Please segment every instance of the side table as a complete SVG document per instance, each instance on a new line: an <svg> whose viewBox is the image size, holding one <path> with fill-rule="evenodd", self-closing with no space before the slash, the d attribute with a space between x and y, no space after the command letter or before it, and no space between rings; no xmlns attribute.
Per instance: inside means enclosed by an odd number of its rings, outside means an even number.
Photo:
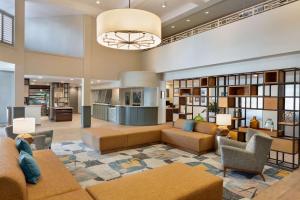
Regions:
<svg viewBox="0 0 300 200"><path fill-rule="evenodd" d="M33 142L33 136L30 134L24 133L26 134L18 134L16 138L17 139L18 138L26 140L29 144L32 144Z"/></svg>
<svg viewBox="0 0 300 200"><path fill-rule="evenodd" d="M216 149L215 153L218 155L220 155L220 147L219 142L220 144L220 138L223 137L228 137L229 131L230 130L221 129L217 129L217 132L215 142L215 151Z"/></svg>

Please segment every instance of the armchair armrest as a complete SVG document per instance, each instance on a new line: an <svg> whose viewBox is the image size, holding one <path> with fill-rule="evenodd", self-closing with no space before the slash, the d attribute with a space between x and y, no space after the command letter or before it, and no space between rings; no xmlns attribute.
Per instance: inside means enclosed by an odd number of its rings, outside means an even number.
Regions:
<svg viewBox="0 0 300 200"><path fill-rule="evenodd" d="M52 139L53 135L53 130L48 130L46 131L37 132L33 135L45 135L47 137L51 137Z"/></svg>
<svg viewBox="0 0 300 200"><path fill-rule="evenodd" d="M38 150L45 149L47 145L46 142L46 136L44 135L33 135L33 143L35 146L36 150Z"/></svg>
<svg viewBox="0 0 300 200"><path fill-rule="evenodd" d="M257 171L255 155L254 154L243 149L241 149L237 147L225 146L221 146L221 161L224 167L231 167L236 169L252 171Z"/></svg>
<svg viewBox="0 0 300 200"><path fill-rule="evenodd" d="M245 149L246 147L246 143L233 140L229 139L225 137L220 137L220 146L229 146L236 147L241 149Z"/></svg>

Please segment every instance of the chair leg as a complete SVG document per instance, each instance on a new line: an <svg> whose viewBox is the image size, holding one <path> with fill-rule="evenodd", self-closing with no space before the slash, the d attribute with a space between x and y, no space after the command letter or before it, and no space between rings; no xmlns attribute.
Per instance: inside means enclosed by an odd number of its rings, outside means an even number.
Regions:
<svg viewBox="0 0 300 200"><path fill-rule="evenodd" d="M265 178L263 174L261 173L259 174L260 176L263 180L265 183Z"/></svg>
<svg viewBox="0 0 300 200"><path fill-rule="evenodd" d="M227 168L225 166L223 172L223 177L227 176L226 175L226 172Z"/></svg>

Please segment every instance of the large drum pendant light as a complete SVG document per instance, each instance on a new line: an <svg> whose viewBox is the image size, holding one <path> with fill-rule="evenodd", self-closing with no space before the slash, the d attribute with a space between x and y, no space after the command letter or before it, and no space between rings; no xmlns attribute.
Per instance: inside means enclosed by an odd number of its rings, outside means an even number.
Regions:
<svg viewBox="0 0 300 200"><path fill-rule="evenodd" d="M98 43L102 45L110 48L126 50L139 50L153 48L161 43L161 19L156 15L152 13L142 10L136 9L130 9L130 0L129 1L129 8L121 9L115 9L103 12L97 16L97 39Z"/></svg>

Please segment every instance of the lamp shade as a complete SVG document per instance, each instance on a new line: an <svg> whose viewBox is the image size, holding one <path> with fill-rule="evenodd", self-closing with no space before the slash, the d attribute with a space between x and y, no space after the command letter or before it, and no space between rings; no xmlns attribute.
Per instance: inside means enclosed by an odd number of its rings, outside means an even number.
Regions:
<svg viewBox="0 0 300 200"><path fill-rule="evenodd" d="M127 50L138 50L151 48L156 46L161 43L161 19L156 15L150 12L138 9L125 8L123 9L115 9L103 12L97 16L97 39L98 43L104 46L111 48Z"/></svg>
<svg viewBox="0 0 300 200"><path fill-rule="evenodd" d="M217 114L216 117L216 124L220 126L230 126L231 124L231 119L232 119L230 114Z"/></svg>
<svg viewBox="0 0 300 200"><path fill-rule="evenodd" d="M15 118L17 119L13 119L13 133L16 134L35 133L35 118Z"/></svg>

